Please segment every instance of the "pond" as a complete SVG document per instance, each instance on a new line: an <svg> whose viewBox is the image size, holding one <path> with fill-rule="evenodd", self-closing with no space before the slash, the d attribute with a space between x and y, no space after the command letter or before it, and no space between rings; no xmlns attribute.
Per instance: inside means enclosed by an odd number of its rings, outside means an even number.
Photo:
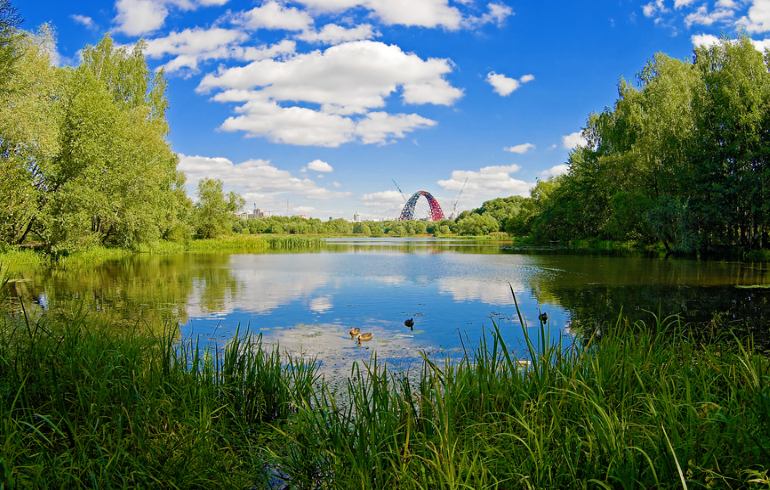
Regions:
<svg viewBox="0 0 770 490"><path fill-rule="evenodd" d="M158 325L160 321L179 322L183 336L199 336L206 342L224 343L239 329L261 334L265 343L277 344L286 355L315 357L321 362L322 372L332 378L347 376L354 361L369 361L373 354L401 369L417 366L421 355L458 357L477 346L481 337L497 324L508 344L522 358L529 357L511 293L513 287L531 337L537 338L540 311L547 314L550 339L569 345L574 334L599 324L615 323L621 311L632 318L652 321L651 311L681 315L685 321L707 323L719 314L723 322L737 322L766 333L770 309L770 278L767 265L724 261L667 260L656 257L564 253L564 251L515 249L506 242L424 238L329 239L324 247L307 252L254 254L190 253L169 256L139 255L108 262L88 270L52 269L16 284L16 293L43 308L75 315L82 307L116 324ZM348 332L354 327L373 334L372 340L357 345ZM406 319L414 319L413 329L404 324Z"/></svg>

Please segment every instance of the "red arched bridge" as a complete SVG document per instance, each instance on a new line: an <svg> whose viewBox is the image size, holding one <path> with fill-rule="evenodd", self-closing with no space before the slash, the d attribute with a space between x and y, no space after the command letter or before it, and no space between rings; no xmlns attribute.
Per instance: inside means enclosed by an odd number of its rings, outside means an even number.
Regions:
<svg viewBox="0 0 770 490"><path fill-rule="evenodd" d="M445 219L444 214L439 204L433 196L428 192L422 190L413 194L407 202L404 207L398 220L410 220L414 219L415 206L420 197L423 196L427 199L430 207L430 217L431 221L437 221Z"/></svg>

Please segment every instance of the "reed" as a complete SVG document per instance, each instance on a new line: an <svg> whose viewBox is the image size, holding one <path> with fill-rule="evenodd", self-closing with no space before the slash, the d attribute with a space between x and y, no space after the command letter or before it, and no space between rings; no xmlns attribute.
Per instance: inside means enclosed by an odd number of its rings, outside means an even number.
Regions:
<svg viewBox="0 0 770 490"><path fill-rule="evenodd" d="M65 323L49 320L6 319L0 331L0 486L54 488L92 487L193 488L341 488L455 489L514 488L746 488L767 489L770 454L770 360L755 351L750 339L724 338L706 345L674 316L651 315L652 322L618 322L568 345L552 340L546 324L529 327L519 316L527 344L519 359L503 340L508 334L495 324L458 362L425 356L418 372L393 372L374 355L369 362L354 366L344 390L335 393L317 374L315 363L278 355L280 351L262 345L261 338L238 332L224 349L197 339L178 339L174 328L161 335L94 324L84 312L75 309Z"/></svg>
<svg viewBox="0 0 770 490"><path fill-rule="evenodd" d="M263 348L259 337L239 333L224 349L202 344L198 339L177 340L174 328L159 337L135 330L116 330L90 322L82 312L63 325L44 322L4 324L0 332L0 457L0 488L240 488L266 485L269 475L262 445L265 427L292 414L295 397L306 397L316 377L314 364L290 358L282 363L278 351Z"/></svg>
<svg viewBox="0 0 770 490"><path fill-rule="evenodd" d="M423 372L413 384L406 375L391 374L374 359L362 370L354 369L341 407L337 396L324 390L302 404L290 430L281 434L294 442L291 450L277 457L289 483L304 488L766 488L770 452L770 364L767 358L752 351L751 341L712 346L696 343L675 317L654 316L651 325L619 322L601 335L568 346L548 341L547 324L524 330L534 335L527 338L529 364L523 365L507 347L497 325L461 363L424 359Z"/></svg>
<svg viewBox="0 0 770 490"><path fill-rule="evenodd" d="M292 235L263 235L261 236L244 236L224 237L216 239L194 240L188 243L187 250L196 252L217 251L229 251L260 252L270 250L313 249L320 248L324 243L324 239L319 237L315 237Z"/></svg>

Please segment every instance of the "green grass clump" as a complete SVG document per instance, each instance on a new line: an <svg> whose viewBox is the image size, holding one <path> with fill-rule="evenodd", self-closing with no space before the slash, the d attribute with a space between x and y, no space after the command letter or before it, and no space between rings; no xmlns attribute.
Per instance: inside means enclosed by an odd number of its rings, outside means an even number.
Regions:
<svg viewBox="0 0 770 490"><path fill-rule="evenodd" d="M657 320L653 326L620 324L601 335L571 347L541 341L549 337L543 327L537 341L528 340L529 362L519 362L507 347L498 328L460 363L425 360L422 373L414 383L402 374L389 374L373 360L363 372L354 370L344 396L319 391L301 407L291 429L281 434L294 442L281 457L281 467L291 483L299 488L625 488L768 488L770 461L770 361L739 342L710 346L700 345L682 331L676 318Z"/></svg>
<svg viewBox="0 0 770 490"><path fill-rule="evenodd" d="M323 246L325 240L320 237L290 235L274 235L270 236L262 236L262 239L266 241L271 249L279 250L296 249L317 249Z"/></svg>
<svg viewBox="0 0 770 490"><path fill-rule="evenodd" d="M17 274L21 272L25 272L34 271L40 268L50 265L50 261L48 257L38 253L30 249L13 249L9 248L5 251L0 253L0 267L5 269L12 274Z"/></svg>
<svg viewBox="0 0 770 490"><path fill-rule="evenodd" d="M728 337L704 345L674 318L654 317L652 324L619 322L567 346L552 341L545 325L527 329L525 360L519 360L503 341L509 334L495 326L460 362L425 357L417 373L390 371L375 356L361 367L355 365L345 388L337 393L316 377L316 364L279 356L279 350L263 348L260 338L239 334L222 350L191 339L177 340L172 331L163 335L96 325L75 309L66 321L7 319L0 330L0 488L141 488L518 489L770 488L770 359L754 351L751 341Z"/></svg>
<svg viewBox="0 0 770 490"><path fill-rule="evenodd" d="M260 338L239 334L221 351L214 347L204 347L195 340L175 341L172 330L162 336L151 336L136 330L120 331L91 324L81 316L61 325L41 321L34 324L6 322L0 332L0 488L247 488L267 485L269 473L263 447L271 436L259 430L292 414L294 397L307 397L315 378L315 365L292 359L283 363L277 350L263 349Z"/></svg>
<svg viewBox="0 0 770 490"><path fill-rule="evenodd" d="M195 252L222 251L262 252L270 250L305 249L311 249L320 248L324 243L324 239L319 237L302 236L294 235L262 235L260 236L242 236L224 237L216 239L194 240L188 243L187 250Z"/></svg>

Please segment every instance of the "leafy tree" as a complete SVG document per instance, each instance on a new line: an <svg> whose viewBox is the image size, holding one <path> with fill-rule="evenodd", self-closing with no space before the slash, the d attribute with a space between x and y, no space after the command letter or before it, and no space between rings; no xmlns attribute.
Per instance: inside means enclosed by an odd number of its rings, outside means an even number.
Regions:
<svg viewBox="0 0 770 490"><path fill-rule="evenodd" d="M19 30L22 20L19 16L15 8L11 5L10 0L0 0L0 91L6 89L7 82L12 78L15 63L21 56L19 52L19 45L23 37Z"/></svg>
<svg viewBox="0 0 770 490"><path fill-rule="evenodd" d="M481 215L474 213L472 213L463 219L457 221L457 233L461 235L472 235L477 236L486 235L499 230L499 224L493 217L487 214L485 215Z"/></svg>
<svg viewBox="0 0 770 490"><path fill-rule="evenodd" d="M162 73L154 74L148 69L141 53L141 43L132 51L114 46L107 36L96 46L83 49L83 63L76 69L51 67L50 54L53 50L53 36L45 26L38 35L24 35L20 45L21 58L9 83L14 89L0 96L4 99L0 105L0 163L14 179L13 186L0 186L0 197L14 203L6 213L0 210L2 240L18 244L30 237L42 240L53 250L87 247L98 243L128 245L160 239L181 239L190 232L186 224L192 206L184 191L184 176L176 170L178 159L167 142L168 126L165 120L165 84Z"/></svg>
<svg viewBox="0 0 770 490"><path fill-rule="evenodd" d="M222 180L216 179L210 179L206 178L199 181L197 189L198 201L195 205L195 212L196 232L204 238L214 238L232 230L232 224L237 218L234 213L241 209L245 204L245 200L235 192L224 193Z"/></svg>
<svg viewBox="0 0 770 490"><path fill-rule="evenodd" d="M36 35L28 34L18 40L16 48L19 55L13 71L3 81L7 90L0 92L0 174L4 176L0 181L0 199L4 204L0 209L0 240L12 244L21 243L36 226L42 223L45 195L51 191L48 177L56 168L55 161L61 150L61 125L63 120L66 73L52 66L50 57L54 40L49 29L44 25Z"/></svg>
<svg viewBox="0 0 770 490"><path fill-rule="evenodd" d="M507 220L518 215L525 200L523 196L511 196L506 198L498 198L484 202L480 208L473 210L473 212L483 215L488 214L492 217L499 223L501 228L499 231L504 231Z"/></svg>
<svg viewBox="0 0 770 490"><path fill-rule="evenodd" d="M690 253L721 249L759 249L767 246L770 211L766 190L770 175L770 59L757 51L749 38L743 36L736 41L725 38L714 46L696 48L694 61L679 61L658 53L645 66L638 76L637 88L621 79L618 99L613 108L590 116L584 132L588 144L573 151L569 158L569 172L543 207L534 210L531 226L533 232L543 238L606 238L619 240L632 239L648 242L659 240L669 251Z"/></svg>

